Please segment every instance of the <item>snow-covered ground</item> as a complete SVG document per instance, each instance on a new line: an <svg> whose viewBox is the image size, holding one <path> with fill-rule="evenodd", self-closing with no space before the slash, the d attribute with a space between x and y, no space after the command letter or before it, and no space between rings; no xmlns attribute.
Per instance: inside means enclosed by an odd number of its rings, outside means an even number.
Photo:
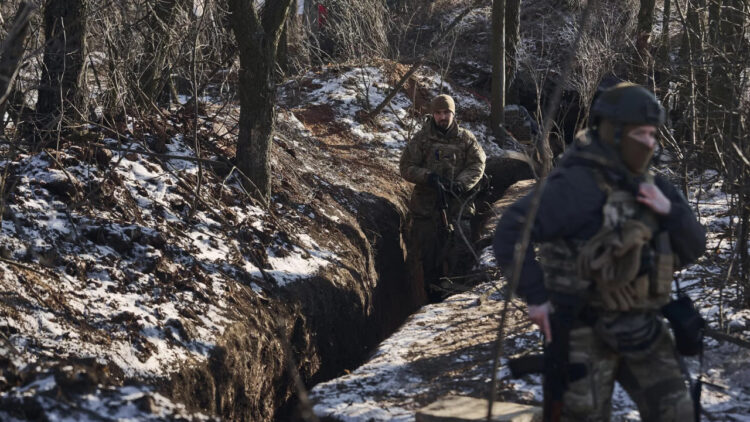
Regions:
<svg viewBox="0 0 750 422"><path fill-rule="evenodd" d="M145 385L117 388L106 387L109 378L142 380L164 378L187 363L205 361L228 322L225 298L239 273L258 296L271 286L260 287L261 271L227 226L261 228L268 219L268 212L243 200L236 182L210 186L219 197L238 198L221 204L216 197L203 196L199 201L210 201L214 207L202 205L189 217L192 199L190 186L198 170L196 164L178 159L164 161L162 165L136 152L118 152L95 163L81 158L82 150L73 148L63 151L42 153L21 158L15 165L16 187L7 206L0 237L4 258L22 266L0 261L0 281L4 295L0 324L4 337L0 350L18 376L12 381L22 384L0 394L4 403L31 397L48 402L48 416L69 415L59 420L76 420L87 413L102 414L113 419L125 420L133 401L145 402L144 414L132 420L158 415L163 410L176 417L183 410ZM300 245L277 240L267 248L268 266L264 272L280 285L311 276L336 259L336 254L319 246L308 236L299 232ZM81 359L92 360L80 373L90 373L96 365L104 365L105 378L85 381L94 387L73 408L56 398L64 390L65 368ZM170 155L195 156L178 135L166 145ZM136 151L144 148L136 141L119 144L110 138L104 143Z"/></svg>
<svg viewBox="0 0 750 422"><path fill-rule="evenodd" d="M377 142L385 145L391 149L388 160L395 164L406 141L423 123L423 117L414 106L412 100L402 91L396 94L386 108L370 122L364 119L363 114L373 109L384 100L392 88L391 81L386 77L382 68L376 67L356 67L341 71L333 77L330 70L305 75L307 85L313 87L299 103L304 104L307 108L318 105L325 105L333 108L335 123L345 125L353 138L363 142ZM502 154L502 149L496 145L488 127L484 124L473 122L474 117L489 117L488 104L478 99L470 92L453 86L442 78L440 74L431 69L423 67L414 76L420 87L431 98L442 93L450 94L456 102L458 123L475 133L488 156ZM472 116L472 122L462 123L463 115Z"/></svg>
<svg viewBox="0 0 750 422"><path fill-rule="evenodd" d="M238 289L261 298L273 297L277 289L315 276L328 267L339 268L347 247L321 235L321 221L355 221L356 210L342 197L330 202L309 200L291 207L279 200L266 209L249 200L240 185L236 171L223 179L205 169L201 196L195 197L199 167L195 162L176 158L155 159L138 151L151 151L160 136L148 126L129 118L120 140L104 138L101 142L113 148L130 150L110 152L73 145L21 157L0 167L10 166L12 192L5 207L0 234L0 279L4 293L0 306L0 351L5 362L0 379L0 420L29 416L32 407L53 420L141 420L178 417L205 418L168 399L155 387L186 366L205 363L227 326L233 323L232 294ZM279 146L302 150L304 158L297 158L298 168L290 168L283 153L275 154L271 166L291 170L299 180L309 174L320 186L345 186L355 194L369 191L398 198L405 185L398 175L397 161L406 140L422 120L414 114L411 100L401 92L372 123L361 118L363 112L379 104L391 88L382 68L368 67L339 71L333 68L305 76L311 89L301 98L292 98L290 109L279 108L278 120L283 129L275 140ZM165 154L195 158L192 141L184 134L185 120L166 122ZM229 109L213 122L199 121L199 131L205 132L219 127L230 132L237 110ZM333 121L303 122L296 116L314 105L331 109ZM362 165L354 166L343 158L354 158L354 153L310 146L336 142L357 144ZM441 90L439 75L426 69L417 74L422 88L434 96ZM480 107L469 94L443 83L442 90L453 94L462 110ZM488 151L499 151L486 137L478 136ZM333 123L345 129L328 136ZM282 87L280 97L292 95Z"/></svg>
<svg viewBox="0 0 750 422"><path fill-rule="evenodd" d="M457 394L486 397L491 368L491 343L495 338L503 297L499 292L492 294L487 302L479 302L482 295L494 285L488 282L469 292L453 296L443 303L426 306L408 320L401 329L381 344L368 362L349 374L315 387L312 391L316 414L347 422L382 420L413 421L417 410L444 395ZM723 312L724 330L730 330L732 335L746 339L750 336L750 312L734 308L731 304L735 297L734 289L720 289L720 281L725 275L732 248L727 238L729 200L716 173L707 171L701 178L696 176L696 183L690 191L690 202L699 210L701 222L709 229L708 252L700 261L676 274L682 286L691 295L712 329L719 329L719 313ZM733 344L706 337L702 402L705 421L750 421L750 350ZM513 302L512 322L505 341L506 357L540 347L539 333L525 321L522 302ZM512 379L503 359L498 377L501 386L500 399L541 403L540 376L531 375L519 380ZM613 421L639 421L637 410L622 388L618 384L613 397ZM693 380L697 376L699 365L697 358L685 358ZM483 253L483 264L491 266L493 261L489 247Z"/></svg>
<svg viewBox="0 0 750 422"><path fill-rule="evenodd" d="M737 308L737 281L728 281L727 273L730 266L737 267L735 242L738 226L736 217L730 222L729 212L731 204L730 195L722 191L723 181L718 173L711 171L693 178L703 180L700 184L691 188L689 200L699 211L700 221L708 230L707 252L699 262L681 271L677 276L680 284L694 300L711 329L721 331L746 340L750 337L750 310ZM707 336L705 343L704 382L702 401L707 420L750 421L750 368L746 365L750 360L750 349ZM695 376L699 369L698 359L687 359L691 373Z"/></svg>

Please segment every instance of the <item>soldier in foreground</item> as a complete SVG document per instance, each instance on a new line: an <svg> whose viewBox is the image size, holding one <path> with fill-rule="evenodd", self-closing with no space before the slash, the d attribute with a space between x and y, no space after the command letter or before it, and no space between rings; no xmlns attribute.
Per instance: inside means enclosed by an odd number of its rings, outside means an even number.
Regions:
<svg viewBox="0 0 750 422"><path fill-rule="evenodd" d="M603 92L591 107L591 127L579 136L560 164L549 176L531 232L531 241L539 245L539 261L535 260L534 248L529 244L521 268L512 268L513 253L534 195L527 195L510 207L498 224L493 244L497 261L507 275L516 270L521 271L518 293L528 304L528 316L543 332L548 350L554 351L561 399L556 408L549 408L547 382L552 380L545 373L545 417L554 420L583 421L609 421L611 412L611 397L615 380L619 382L637 405L643 421L693 421L693 405L675 354L674 341L660 313L661 307L669 302L674 269L695 261L705 251L705 230L698 222L684 197L665 179L647 172L656 142L657 128L664 123L664 111L653 94L641 86L623 82Z"/></svg>
<svg viewBox="0 0 750 422"><path fill-rule="evenodd" d="M460 266L473 262L467 246L457 231L459 225L465 236L470 239L470 219L475 211L470 192L483 176L485 165L485 154L475 138L469 131L459 127L455 119L455 102L449 95L440 95L431 102L431 115L420 130L408 143L400 158L400 170L402 177L415 185L409 204L410 229L408 242L410 266L417 285L423 285L431 302L440 301L446 294L447 280L441 278L458 274L467 269Z"/></svg>

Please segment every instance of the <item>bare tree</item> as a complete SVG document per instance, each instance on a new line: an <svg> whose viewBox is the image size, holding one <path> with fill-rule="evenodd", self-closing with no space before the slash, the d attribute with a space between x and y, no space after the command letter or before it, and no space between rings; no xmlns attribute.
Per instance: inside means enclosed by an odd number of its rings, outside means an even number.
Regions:
<svg viewBox="0 0 750 422"><path fill-rule="evenodd" d="M702 0L686 0L686 7L687 9L684 28L680 50L680 54L683 62L687 62L689 56L696 58L700 56L702 51L702 40L700 35L702 32L700 10Z"/></svg>
<svg viewBox="0 0 750 422"><path fill-rule="evenodd" d="M67 115L73 109L79 106L82 98L80 91L85 61L87 19L87 0L46 0L44 6L44 24L45 44L42 74L38 94L36 112L45 120L53 116Z"/></svg>
<svg viewBox="0 0 750 422"><path fill-rule="evenodd" d="M720 22L721 8L723 0L708 0L709 3L708 8L708 19L709 23L708 28L708 32L709 42L714 43L718 42L718 37L720 26Z"/></svg>
<svg viewBox="0 0 750 422"><path fill-rule="evenodd" d="M315 60L320 63L330 62L333 58L337 61L355 60L359 61L385 57L390 47L387 34L391 22L388 18L389 11L385 3L381 0L326 0L319 2L314 2L321 6L326 14L320 14L322 10L316 9L311 14L313 18L307 20L305 27L306 33L303 40L304 47Z"/></svg>
<svg viewBox="0 0 750 422"><path fill-rule="evenodd" d="M497 139L502 142L504 138L503 126L505 122L504 115L504 109L506 100L505 95L505 55L506 51L505 36L505 26L506 0L494 0L492 11L492 30L491 49L492 71L491 94L491 120L492 132Z"/></svg>
<svg viewBox="0 0 750 422"><path fill-rule="evenodd" d="M170 65L169 60L173 35L179 12L187 6L186 0L157 0L151 7L147 28L147 39L144 46L144 53L141 57L142 70L138 81L140 92L139 98L141 105L151 101L156 102L163 91L168 82Z"/></svg>
<svg viewBox="0 0 750 422"><path fill-rule="evenodd" d="M259 7L255 5L253 0L229 0L231 26L238 44L240 57L239 86L240 107L241 106L236 156L238 169L248 176L245 180L246 188L258 199L265 203L269 203L271 193L270 150L275 120L274 110L276 90L276 77L275 72L279 42L292 0L281 0L265 3Z"/></svg>
<svg viewBox="0 0 750 422"><path fill-rule="evenodd" d="M737 214L739 218L739 231L737 236L739 261L739 281L744 291L745 304L750 304L750 258L747 245L750 238L750 191L746 188L750 177L750 165L747 158L750 149L750 145L743 135L744 131L743 94L746 95L747 83L745 72L748 64L747 54L750 49L745 36L748 6L744 0L723 0L721 4L719 29L716 38L716 55L711 73L711 87L709 100L714 112L709 115L711 125L720 138L715 141L722 146L722 150L729 158L726 178L730 185L731 191L737 195Z"/></svg>
<svg viewBox="0 0 750 422"><path fill-rule="evenodd" d="M0 53L0 116L4 113L6 101L15 81L23 55L25 47L25 40L29 31L29 20L34 9L32 5L23 1L19 6L13 21L13 25L6 38L2 41Z"/></svg>
<svg viewBox="0 0 750 422"><path fill-rule="evenodd" d="M642 75L644 75L642 82L647 86L651 86L649 75L649 69L651 68L652 58L650 51L650 40L654 22L654 16L655 0L640 0L640 6L637 17L636 38L635 42L636 50L636 67Z"/></svg>
<svg viewBox="0 0 750 422"><path fill-rule="evenodd" d="M671 39L670 41L670 25L672 9L671 0L664 0L661 26L661 32L660 47L658 53L658 57L661 62L665 64L670 64Z"/></svg>
<svg viewBox="0 0 750 422"><path fill-rule="evenodd" d="M517 54L518 44L520 40L520 10L521 0L505 0L506 5L505 10L505 39L506 59L507 79L512 79L515 73L517 65Z"/></svg>

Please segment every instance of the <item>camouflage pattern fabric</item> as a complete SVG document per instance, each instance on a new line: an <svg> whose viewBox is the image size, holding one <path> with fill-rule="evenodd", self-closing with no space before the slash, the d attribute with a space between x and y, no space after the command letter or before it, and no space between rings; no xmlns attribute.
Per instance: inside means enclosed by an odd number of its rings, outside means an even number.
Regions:
<svg viewBox="0 0 750 422"><path fill-rule="evenodd" d="M637 405L643 421L692 421L692 403L675 355L673 340L658 309L668 301L674 269L674 258L668 234L660 229L654 213L638 203L632 192L607 183L602 174L595 170L594 176L600 189L608 195L601 209L602 223L598 232L586 241L563 238L541 243L540 256L547 290L580 297L596 315L595 322L587 323L581 321L570 331L569 360L571 364L584 364L587 369L586 377L571 383L563 398L563 421L610 421L611 399L615 380L620 383ZM652 182L654 177L647 175L645 181Z"/></svg>
<svg viewBox="0 0 750 422"><path fill-rule="evenodd" d="M694 420L692 401L674 353L674 342L663 322L659 319L660 329L657 339L645 349L628 352L616 351L603 342L592 327L584 326L573 329L570 334L570 363L583 363L587 370L586 376L571 383L563 398L563 421L580 422L602 422L610 420L611 410L611 399L615 381L619 382L636 404L643 422L666 422L675 421L686 422Z"/></svg>
<svg viewBox="0 0 750 422"><path fill-rule="evenodd" d="M453 185L460 184L467 190L473 188L480 180L484 172L486 156L476 139L470 132L459 127L455 122L445 134L440 133L430 117L422 128L408 143L402 154L400 161L400 170L402 177L416 185L409 203L410 212L415 216L428 217L436 213L437 192L427 181L429 174L433 172L449 182L447 189L452 190ZM457 216L462 201L449 193L451 199L448 212L451 217ZM470 217L474 212L473 204L466 204L463 217Z"/></svg>
<svg viewBox="0 0 750 422"><path fill-rule="evenodd" d="M460 236L457 231L450 236L445 233L439 216L435 215L427 218L416 217L411 220L407 246L409 251L408 260L415 286L423 286L430 301L434 302L442 299L445 294L439 289L441 277L450 277L454 275L461 274L469 270L468 266L473 262L473 258L467 246ZM468 238L470 235L470 220L463 219L459 224Z"/></svg>
<svg viewBox="0 0 750 422"><path fill-rule="evenodd" d="M453 234L449 235L444 226L437 206L438 195L434 186L429 185L427 180L430 173L435 173L448 182L446 195L449 199L447 214L449 224L461 224L467 238L472 238L468 219L475 213L474 204L453 192L453 187L459 184L466 190L473 188L483 176L485 165L485 153L472 134L455 123L444 134L439 131L430 117L419 132L411 139L402 154L400 162L400 173L406 180L416 184L409 203L411 223L408 239L409 264L415 284L424 286L431 301L439 301L445 294L437 293L432 287L440 284L440 278L459 274L470 268L464 268L472 263L472 255L456 230ZM460 213L461 223L457 222Z"/></svg>
<svg viewBox="0 0 750 422"><path fill-rule="evenodd" d="M558 338L569 337L567 355L570 364L583 364L588 370L583 378L570 383L563 397L563 421L610 421L613 385L617 380L636 403L643 421L674 421L687 422L693 420L693 404L678 364L672 337L659 311L660 304L668 300L674 268L695 261L705 250L705 229L701 226L683 195L663 177L655 176L653 182L671 202L672 208L668 216L656 218L645 213L637 214L645 208L637 204L633 196L639 180L617 166L613 150L594 138L591 132L585 132L563 159L559 167L548 176L548 183L542 195L531 235L532 244L526 249L521 269L512 268L516 247L534 197L529 194L509 207L498 223L493 243L496 258L503 270L521 271L518 292L530 305L541 305L549 300L553 309L553 322L572 320L572 328ZM601 296L598 284L591 275L580 274L577 260L584 245L606 226L621 228L629 218L647 225L652 234L639 263L632 289L634 301L626 304L631 310L622 311L618 299L607 305ZM612 189L603 189L599 175ZM619 286L630 284L629 280L617 280ZM624 191L623 195L609 195L618 190ZM578 142L587 138L596 142ZM538 255L534 250L535 245L539 247ZM647 289L647 300L642 300Z"/></svg>

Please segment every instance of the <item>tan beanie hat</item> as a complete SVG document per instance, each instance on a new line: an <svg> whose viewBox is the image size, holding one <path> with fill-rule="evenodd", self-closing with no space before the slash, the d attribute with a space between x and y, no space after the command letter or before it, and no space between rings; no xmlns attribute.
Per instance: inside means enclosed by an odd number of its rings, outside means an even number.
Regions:
<svg viewBox="0 0 750 422"><path fill-rule="evenodd" d="M435 113L435 111L448 109L455 114L455 103L452 97L446 94L442 94L434 98L431 103L431 112Z"/></svg>

